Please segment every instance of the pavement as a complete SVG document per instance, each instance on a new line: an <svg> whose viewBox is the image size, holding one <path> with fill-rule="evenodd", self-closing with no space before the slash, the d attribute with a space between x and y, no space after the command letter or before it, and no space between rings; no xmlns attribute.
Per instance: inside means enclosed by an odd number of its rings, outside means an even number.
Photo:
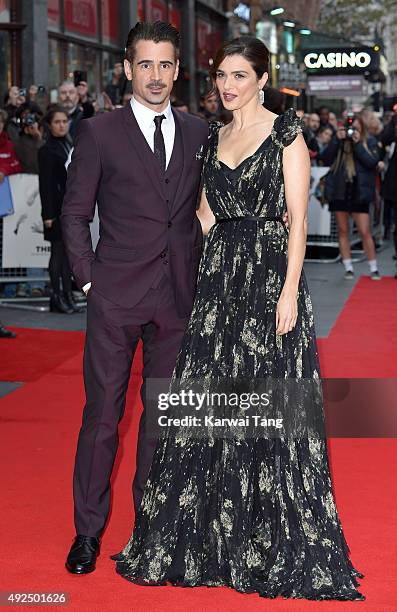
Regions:
<svg viewBox="0 0 397 612"><path fill-rule="evenodd" d="M341 263L305 263L304 269L313 303L317 337L327 337L360 275L369 275L369 268L365 260L354 264L356 278L352 281L343 280L344 269ZM5 326L40 328L71 331L80 330L85 330L86 322L85 311L71 315L65 315L54 313L33 311L7 307L0 305L0 319ZM394 276L396 272L396 263L392 258L393 250L390 242L385 242L382 248L377 254L380 275ZM376 281L374 281L374 291L376 291Z"/></svg>

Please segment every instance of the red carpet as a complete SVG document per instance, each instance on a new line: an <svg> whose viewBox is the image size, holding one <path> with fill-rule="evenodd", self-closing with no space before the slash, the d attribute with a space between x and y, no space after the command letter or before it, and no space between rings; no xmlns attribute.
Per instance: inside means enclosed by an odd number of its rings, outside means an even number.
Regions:
<svg viewBox="0 0 397 612"><path fill-rule="evenodd" d="M0 381L34 381L53 370L58 366L73 356L81 353L84 343L84 332L57 331L45 329L16 328L10 327L9 329L17 333L17 339L2 340L1 350Z"/></svg>
<svg viewBox="0 0 397 612"><path fill-rule="evenodd" d="M130 535L133 520L131 486L134 469L134 452L138 415L135 400L138 387L141 356L137 355L129 393L127 413L121 425L121 442L114 478L113 507L96 573L82 577L69 575L63 567L65 556L73 536L71 482L75 444L80 423L83 392L81 373L81 352L37 380L31 381L1 401L2 437L0 460L2 467L2 501L0 515L2 530L0 553L1 590L15 590L19 592L68 592L72 599L66 610L172 612L224 610L228 612L253 611L286 612L328 612L343 611L394 612L397 539L395 527L395 509L397 501L396 456L396 440L334 439L330 442L332 465L338 507L354 563L365 575L361 589L368 599L364 602L310 602L299 600L265 600L253 595L245 596L226 588L212 589L203 588L141 587L133 585L116 575L108 555L118 551ZM354 290L329 338L321 342L323 374L329 376L386 376L382 367L387 367L387 376L397 376L397 364L390 347L397 342L396 282L385 279L375 284L362 279ZM14 366L21 371L26 365L20 360ZM42 332L32 330L39 342Z"/></svg>

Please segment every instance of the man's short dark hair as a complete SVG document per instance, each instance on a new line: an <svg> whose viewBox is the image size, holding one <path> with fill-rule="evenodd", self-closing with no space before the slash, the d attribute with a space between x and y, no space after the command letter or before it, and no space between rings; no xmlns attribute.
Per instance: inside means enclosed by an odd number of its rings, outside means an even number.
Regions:
<svg viewBox="0 0 397 612"><path fill-rule="evenodd" d="M159 21L153 23L143 22L137 22L135 26L131 29L128 35L125 51L125 58L132 64L135 56L136 48L136 43L141 40L152 41L156 43L163 42L169 42L174 46L176 59L179 59L180 36L178 30L170 24Z"/></svg>

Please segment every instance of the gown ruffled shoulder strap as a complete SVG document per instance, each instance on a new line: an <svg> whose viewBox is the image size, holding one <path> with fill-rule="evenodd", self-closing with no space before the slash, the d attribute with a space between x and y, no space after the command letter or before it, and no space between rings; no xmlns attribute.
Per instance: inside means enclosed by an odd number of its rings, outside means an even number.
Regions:
<svg viewBox="0 0 397 612"><path fill-rule="evenodd" d="M272 134L273 141L280 146L281 149L293 142L298 134L302 133L304 126L303 121L297 116L295 111L293 108L289 108L282 114L277 117L273 125Z"/></svg>
<svg viewBox="0 0 397 612"><path fill-rule="evenodd" d="M213 121L209 122L209 133L208 138L211 142L212 139L217 139L220 128L223 127L223 123L222 123L218 121Z"/></svg>

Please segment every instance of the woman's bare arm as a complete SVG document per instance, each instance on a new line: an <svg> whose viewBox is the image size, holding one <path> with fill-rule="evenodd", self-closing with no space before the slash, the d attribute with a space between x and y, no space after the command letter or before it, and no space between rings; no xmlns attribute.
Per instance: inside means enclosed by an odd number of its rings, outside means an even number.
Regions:
<svg viewBox="0 0 397 612"><path fill-rule="evenodd" d="M286 277L277 308L277 333L281 335L292 330L296 323L297 315L297 296L299 282L303 265L306 247L307 229L307 213L310 176L310 160L308 150L302 135L298 135L294 141L283 150L283 172L289 224L288 263Z"/></svg>
<svg viewBox="0 0 397 612"><path fill-rule="evenodd" d="M215 218L208 203L204 189L202 191L199 207L197 211L197 215L201 225L203 234L207 235L212 226L215 224Z"/></svg>

